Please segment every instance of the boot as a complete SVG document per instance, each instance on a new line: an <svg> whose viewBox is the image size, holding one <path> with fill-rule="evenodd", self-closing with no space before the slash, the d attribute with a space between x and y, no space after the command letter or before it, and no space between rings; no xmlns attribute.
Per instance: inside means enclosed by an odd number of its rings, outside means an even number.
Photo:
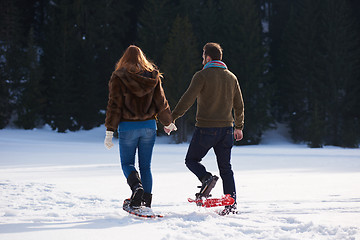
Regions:
<svg viewBox="0 0 360 240"><path fill-rule="evenodd" d="M202 186L198 186L200 187L200 192L195 194L196 198L199 199L203 197L207 198L211 196L210 194L211 190L215 187L216 181L217 183L218 178L216 175L212 175L212 174L208 172L201 178Z"/></svg>
<svg viewBox="0 0 360 240"><path fill-rule="evenodd" d="M220 210L219 215L223 216L228 215L231 213L233 214L237 214L238 213L237 210L237 205L235 202L233 205L225 206L225 207L221 212Z"/></svg>
<svg viewBox="0 0 360 240"><path fill-rule="evenodd" d="M128 178L127 177L127 182L130 187L132 191L132 194L130 200L130 206L134 208L139 208L141 205L141 201L143 197L144 190L138 173L137 171L132 171Z"/></svg>
<svg viewBox="0 0 360 240"><path fill-rule="evenodd" d="M150 193L145 192L145 193L143 194L142 205L146 207L151 208L152 196L152 194Z"/></svg>

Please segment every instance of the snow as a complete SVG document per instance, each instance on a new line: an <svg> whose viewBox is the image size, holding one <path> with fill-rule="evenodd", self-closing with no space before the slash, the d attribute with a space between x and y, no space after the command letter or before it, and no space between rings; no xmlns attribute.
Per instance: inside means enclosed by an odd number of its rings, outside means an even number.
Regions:
<svg viewBox="0 0 360 240"><path fill-rule="evenodd" d="M261 145L234 147L232 153L232 161L238 193L238 215L220 216L211 209L199 208L187 201L187 197L193 197L199 183L195 176L185 168L184 159L189 144L167 144L169 137L159 137L154 149L152 168L154 181L153 194L153 210L164 215L164 218L152 219L140 219L129 215L122 210L122 201L130 195L130 190L120 168L118 148L114 148L109 151L104 148L103 143L105 129L103 126L89 131L70 132L63 134L51 131L49 127L35 130L24 130L8 129L0 130L0 240L84 239L88 240L95 239L181 239L318 239L360 239L360 149L344 149L336 147L326 147L319 149L311 149L304 145L291 143L283 126L278 129L267 132ZM210 151L203 161L209 170L218 175L214 152ZM213 191L213 196L222 196L222 185L220 179Z"/></svg>

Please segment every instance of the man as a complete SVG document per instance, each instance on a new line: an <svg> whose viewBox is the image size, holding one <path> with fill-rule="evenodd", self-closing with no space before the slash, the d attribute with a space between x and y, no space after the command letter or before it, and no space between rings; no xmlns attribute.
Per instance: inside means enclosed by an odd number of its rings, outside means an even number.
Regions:
<svg viewBox="0 0 360 240"><path fill-rule="evenodd" d="M218 177L206 171L206 168L200 162L210 149L213 148L216 155L219 170L223 183L223 190L224 194L230 194L235 200L234 205L228 206L219 214L225 215L236 212L236 196L235 183L230 161L231 155L231 149L233 145L233 139L239 141L243 138L244 116L244 106L241 92L238 81L235 75L228 70L226 65L222 61L222 49L220 45L216 43L207 43L203 49L203 69L195 73L187 90L183 95L172 113L174 121L178 118L184 115L187 110L192 106L197 98L196 128L189 146L185 161L186 165L198 178L202 184L200 192L196 194L196 198L209 197L210 191L214 187Z"/></svg>

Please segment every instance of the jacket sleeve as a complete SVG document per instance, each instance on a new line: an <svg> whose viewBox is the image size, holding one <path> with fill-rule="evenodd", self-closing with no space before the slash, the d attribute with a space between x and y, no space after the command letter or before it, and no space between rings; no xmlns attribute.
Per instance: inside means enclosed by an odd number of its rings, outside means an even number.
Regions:
<svg viewBox="0 0 360 240"><path fill-rule="evenodd" d="M106 113L105 126L107 130L107 131L111 131L115 132L117 130L122 114L122 104L123 106L122 93L121 88L120 81L117 81L115 73L114 75L113 73L109 82L109 93L107 109Z"/></svg>
<svg viewBox="0 0 360 240"><path fill-rule="evenodd" d="M233 105L234 110L235 128L238 129L243 130L244 126L244 104L240 87L237 79L235 79L236 83L235 84L234 92Z"/></svg>
<svg viewBox="0 0 360 240"><path fill-rule="evenodd" d="M165 126L167 126L172 123L172 119L171 114L170 107L166 98L162 85L160 78L159 81L155 89L154 94L153 100L155 103L158 113L158 118L161 123Z"/></svg>
<svg viewBox="0 0 360 240"><path fill-rule="evenodd" d="M204 80L201 76L199 72L194 75L190 84L187 90L186 91L180 99L172 113L173 120L175 120L178 118L183 116L186 112L194 103L204 85Z"/></svg>

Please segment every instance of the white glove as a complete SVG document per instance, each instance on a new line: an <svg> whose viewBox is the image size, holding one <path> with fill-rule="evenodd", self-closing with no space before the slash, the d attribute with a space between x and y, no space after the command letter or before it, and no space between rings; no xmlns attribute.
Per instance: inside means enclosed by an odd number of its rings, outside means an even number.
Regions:
<svg viewBox="0 0 360 240"><path fill-rule="evenodd" d="M171 125L165 126L164 125L164 130L169 136L172 131L176 131L177 129L176 125L173 123L169 124Z"/></svg>
<svg viewBox="0 0 360 240"><path fill-rule="evenodd" d="M106 131L106 136L104 142L104 144L107 149L111 149L114 145L112 141L113 136L113 132L111 131Z"/></svg>

